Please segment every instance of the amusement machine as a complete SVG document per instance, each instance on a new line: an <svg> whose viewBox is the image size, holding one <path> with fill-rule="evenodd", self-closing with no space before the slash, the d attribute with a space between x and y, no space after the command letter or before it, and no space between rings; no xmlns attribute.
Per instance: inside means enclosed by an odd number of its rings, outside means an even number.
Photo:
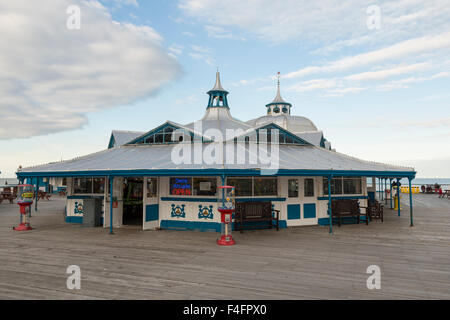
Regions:
<svg viewBox="0 0 450 320"><path fill-rule="evenodd" d="M232 236L232 222L233 214L235 211L235 188L231 186L221 186L218 188L222 190L222 206L217 209L221 214L221 237L217 240L217 244L227 246L236 244Z"/></svg>
<svg viewBox="0 0 450 320"><path fill-rule="evenodd" d="M19 226L13 228L14 230L19 231L25 231L32 230L29 219L30 214L31 206L33 202L34 191L32 185L28 185L18 185L19 191L19 199L17 202L20 208L20 221Z"/></svg>

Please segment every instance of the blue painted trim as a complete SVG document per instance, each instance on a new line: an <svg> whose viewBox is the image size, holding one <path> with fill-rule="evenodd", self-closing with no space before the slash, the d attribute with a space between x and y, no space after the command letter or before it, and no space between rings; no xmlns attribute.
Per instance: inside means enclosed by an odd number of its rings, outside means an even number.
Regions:
<svg viewBox="0 0 450 320"><path fill-rule="evenodd" d="M146 222L151 221L158 221L159 219L159 205L157 204L154 204L150 205L146 205L146 211L145 220Z"/></svg>
<svg viewBox="0 0 450 320"><path fill-rule="evenodd" d="M168 220L162 220L160 225L161 229L176 230L191 230L204 231L208 231L221 232L221 223L215 222L204 222L190 221Z"/></svg>
<svg viewBox="0 0 450 320"><path fill-rule="evenodd" d="M272 130L275 129L280 131L278 132L285 134L298 144L301 145L307 145L311 146L312 144L302 139L295 135L294 135L285 129L273 123L271 123L269 124L264 126L257 129L256 129L258 136L259 134L259 130L264 129L268 129Z"/></svg>
<svg viewBox="0 0 450 320"><path fill-rule="evenodd" d="M214 202L214 203L219 201L219 199L215 198L206 198L188 197L161 197L161 201L174 201L193 202Z"/></svg>
<svg viewBox="0 0 450 320"><path fill-rule="evenodd" d="M140 142L144 142L146 139L154 134L162 132L165 128L170 127L176 130L184 130L190 133L191 137L191 140L194 141L196 137L196 133L195 135L194 131L188 128L182 128L171 123L167 121L166 122L159 126L130 141L130 142L126 143L126 145L130 145L139 143ZM169 141L171 142L157 143L158 144L173 144L178 142ZM212 140L204 138L205 143L206 142L212 142ZM203 136L199 136L197 138L203 139Z"/></svg>
<svg viewBox="0 0 450 320"><path fill-rule="evenodd" d="M332 195L331 200L348 199L368 199L368 196L333 196ZM323 197L319 197L316 199L321 200L329 200L329 197L325 197L325 196Z"/></svg>
<svg viewBox="0 0 450 320"><path fill-rule="evenodd" d="M92 199L97 198L102 199L104 198L103 194L102 196L91 196L85 195L87 196L78 195L80 196L76 195L71 195L73 196L67 196L67 199L79 199L77 200L86 199Z"/></svg>
<svg viewBox="0 0 450 320"><path fill-rule="evenodd" d="M306 219L312 218L316 218L316 204L314 203L309 203L311 204L306 203L302 205L304 206L303 207L304 217Z"/></svg>
<svg viewBox="0 0 450 320"><path fill-rule="evenodd" d="M357 224L356 221L357 218L349 217L343 217L342 220L342 224ZM323 226L329 226L330 222L330 220L327 216L327 218L319 218L318 221L318 225ZM360 219L360 223L365 223L366 216L361 216ZM337 218L333 218L333 224L337 224L338 220Z"/></svg>
<svg viewBox="0 0 450 320"><path fill-rule="evenodd" d="M273 102L266 104L266 108L267 107L274 105L287 105L291 107L292 107L292 104L287 102Z"/></svg>
<svg viewBox="0 0 450 320"><path fill-rule="evenodd" d="M299 204L288 204L287 207L287 218L288 220L292 220L296 219L297 220L301 218L301 208Z"/></svg>
<svg viewBox="0 0 450 320"><path fill-rule="evenodd" d="M66 216L65 221L67 223L73 223L82 224L83 222L83 217L70 216Z"/></svg>
<svg viewBox="0 0 450 320"><path fill-rule="evenodd" d="M235 201L238 202L250 202L255 201L253 202L262 201L269 201L274 202L285 201L286 199L287 198L269 197L262 198L253 197L251 198L235 198Z"/></svg>
<svg viewBox="0 0 450 320"><path fill-rule="evenodd" d="M211 202L215 203L221 201L221 199L213 198L206 198L186 197L161 197L161 201L172 201L193 202ZM287 198L269 197L261 198L253 197L251 198L236 198L235 200L238 202L259 201L285 201L286 199Z"/></svg>
<svg viewBox="0 0 450 320"><path fill-rule="evenodd" d="M122 176L208 176L219 176L224 174L228 176L261 176L261 169L160 169L156 170L148 169L141 169L139 170L97 170L75 171L69 171L23 172L16 172L17 178L44 177L102 177L112 175L119 177ZM327 176L331 175L338 176L361 177L396 177L415 178L416 171L363 171L341 170L330 170L280 169L275 176Z"/></svg>

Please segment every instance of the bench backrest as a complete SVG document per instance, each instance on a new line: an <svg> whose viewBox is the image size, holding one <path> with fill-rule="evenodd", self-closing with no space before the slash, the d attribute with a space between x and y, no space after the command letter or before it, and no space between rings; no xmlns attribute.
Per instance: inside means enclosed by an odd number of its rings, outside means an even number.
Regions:
<svg viewBox="0 0 450 320"><path fill-rule="evenodd" d="M257 202L249 201L247 202L236 202L236 216L244 215L243 216L244 219L270 218L272 215L272 207L271 202L266 201L264 202Z"/></svg>
<svg viewBox="0 0 450 320"><path fill-rule="evenodd" d="M359 209L359 204L358 200L354 199L341 199L337 200L332 200L332 213L333 215L338 214L342 212L346 212L357 213Z"/></svg>

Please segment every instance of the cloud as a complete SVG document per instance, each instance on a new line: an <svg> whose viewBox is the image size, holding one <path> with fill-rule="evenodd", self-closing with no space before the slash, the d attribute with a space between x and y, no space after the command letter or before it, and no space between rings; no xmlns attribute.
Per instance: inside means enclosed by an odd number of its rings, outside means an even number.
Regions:
<svg viewBox="0 0 450 320"><path fill-rule="evenodd" d="M313 74L331 72L337 72L381 62L389 60L400 59L404 57L409 57L425 52L432 52L437 50L450 48L450 32L446 32L437 35L427 36L406 40L384 48L346 57L333 61L322 66L309 66L289 73L283 76L283 78L293 78L304 77Z"/></svg>
<svg viewBox="0 0 450 320"><path fill-rule="evenodd" d="M437 0L422 1L416 0L390 0L379 3L369 0L348 0L344 1L326 0L319 1L301 0L286 0L282 1L262 0L243 1L239 0L179 0L178 6L187 17L192 17L202 23L225 28L237 28L254 35L262 41L276 44L291 41L297 41L301 43L313 42L322 45L323 41L330 44L337 43L341 46L351 46L358 45L360 41L352 42L346 40L357 39L387 43L397 41L399 36L412 33L424 35L449 30L450 22L448 18L450 11L447 1ZM379 30L368 30L367 21L371 16L367 12L367 8L372 5L378 5L381 12L381 25ZM370 33L371 39L363 38Z"/></svg>
<svg viewBox="0 0 450 320"><path fill-rule="evenodd" d="M34 5L24 0L16 0L0 3L0 28L1 32L0 57L0 139L23 138L79 128L87 123L86 114L129 103L153 95L165 85L179 76L181 67L162 47L163 38L151 27L113 21L108 11L97 1L84 1L76 2L81 11L81 28L71 30L66 27L68 15L65 10L74 1L62 0L55 1L44 0Z"/></svg>
<svg viewBox="0 0 450 320"><path fill-rule="evenodd" d="M194 59L203 61L206 63L211 66L215 66L216 64L215 60L211 55L211 50L210 48L196 45L191 45L191 49L194 51L188 54Z"/></svg>

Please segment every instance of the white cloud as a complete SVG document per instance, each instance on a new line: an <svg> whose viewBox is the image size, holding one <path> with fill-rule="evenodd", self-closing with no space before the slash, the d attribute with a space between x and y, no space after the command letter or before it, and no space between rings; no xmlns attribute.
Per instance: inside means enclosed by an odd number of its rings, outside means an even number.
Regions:
<svg viewBox="0 0 450 320"><path fill-rule="evenodd" d="M127 104L155 93L180 73L180 68L176 61L163 49L161 36L151 27L113 21L107 10L98 2L92 1L44 0L35 4L22 0L3 2L0 6L0 28L1 32L0 55L0 139L21 138L78 128L87 123L86 113L93 112L123 104ZM69 30L66 26L68 4L77 3L81 9L81 29ZM127 1L132 4L136 1Z"/></svg>
<svg viewBox="0 0 450 320"><path fill-rule="evenodd" d="M427 36L406 40L384 48L339 59L321 66L309 66L289 73L283 76L283 78L295 78L307 76L312 74L328 72L336 72L350 69L390 60L399 59L406 57L410 57L425 52L432 52L437 50L450 48L450 32L446 32L437 35Z"/></svg>
<svg viewBox="0 0 450 320"><path fill-rule="evenodd" d="M215 66L216 64L215 60L211 55L211 50L210 48L196 45L191 45L191 49L194 51L188 54L194 59L203 61L206 63L211 66Z"/></svg>
<svg viewBox="0 0 450 320"><path fill-rule="evenodd" d="M186 31L183 31L181 34L185 36L192 37L196 37L196 35L194 33Z"/></svg>
<svg viewBox="0 0 450 320"><path fill-rule="evenodd" d="M326 0L317 1L303 0L286 0L282 1L262 0L243 1L239 0L179 0L179 7L186 16L195 18L201 23L228 28L238 28L259 37L263 41L268 41L272 43L279 43L288 41L311 42L326 42L330 43L340 42L339 46L358 45L358 41L353 43L345 41L350 39L361 38L368 34L372 37L372 41L387 43L398 40L399 36L413 33L422 35L436 33L443 30L449 30L450 22L448 18L450 11L447 0L429 0L425 2L417 0L390 0L379 3L369 0L348 0L344 1ZM371 5L379 5L381 12L381 27L378 31L368 30L366 21L369 17L366 9Z"/></svg>
<svg viewBox="0 0 450 320"><path fill-rule="evenodd" d="M431 67L429 63L419 63L415 64L402 66L398 66L390 68L375 71L371 71L354 74L347 76L344 79L352 81L359 81L378 80L402 74L425 70Z"/></svg>

